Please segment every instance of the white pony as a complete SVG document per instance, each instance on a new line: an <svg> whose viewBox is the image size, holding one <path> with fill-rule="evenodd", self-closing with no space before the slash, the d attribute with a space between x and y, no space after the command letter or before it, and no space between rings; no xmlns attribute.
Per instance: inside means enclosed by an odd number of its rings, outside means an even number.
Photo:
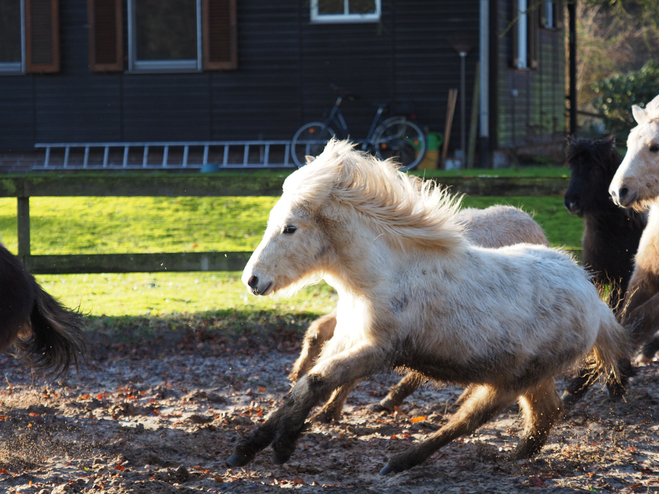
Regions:
<svg viewBox="0 0 659 494"><path fill-rule="evenodd" d="M659 96L657 96L643 109L634 105L631 110L638 125L630 131L627 143L628 150L609 187L609 192L615 202L622 207L629 207L639 210L649 207L648 223L642 234L635 260L635 266L624 301L622 322L628 328L635 343L640 344L655 333L659 327ZM652 359L659 346L659 339L656 335L643 348L641 360L646 362Z"/></svg>
<svg viewBox="0 0 659 494"><path fill-rule="evenodd" d="M270 414L264 424L238 443L227 463L231 466L244 466L272 442L274 463L284 463L291 457L309 411L338 387L391 368L408 368L433 379L466 385L459 409L442 428L424 441L391 458L381 473L406 470L426 460L432 453L458 436L469 434L515 400L519 400L524 416L524 429L514 457L523 458L535 454L543 446L563 407L555 389L554 376L582 360L588 353L596 369L616 373L616 360L626 355L626 335L584 271L568 255L542 246L524 244L498 249L479 248L466 241L460 224L452 220L460 202L444 191L398 171L395 164L358 152L347 142L330 141L323 153L313 162L290 175L284 183L282 196L271 212L264 237L245 268L242 279L255 295L267 295L322 276L339 294L335 335L325 346L315 366L292 387L282 406Z"/></svg>
<svg viewBox="0 0 659 494"><path fill-rule="evenodd" d="M453 220L464 226L465 239L476 245L494 248L521 243L532 243L549 247L549 243L540 225L528 214L522 210L511 206L495 205L484 209L466 208L459 211ZM314 366L326 342L333 337L336 324L336 309L330 313L314 321L309 327L304 336L301 352L289 375L289 379L294 382L298 380ZM409 371L401 381L391 388L387 396L380 401L380 407L392 411L398 406L425 381L424 376L414 371ZM326 424L340 418L344 404L351 390L357 382L343 386L333 392L329 400L312 419Z"/></svg>

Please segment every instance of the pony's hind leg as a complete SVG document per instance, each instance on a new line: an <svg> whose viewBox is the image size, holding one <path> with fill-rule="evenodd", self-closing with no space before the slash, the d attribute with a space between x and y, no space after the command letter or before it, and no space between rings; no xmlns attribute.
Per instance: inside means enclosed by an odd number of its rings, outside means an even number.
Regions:
<svg viewBox="0 0 659 494"><path fill-rule="evenodd" d="M325 343L333 337L336 325L336 309L329 314L317 319L310 325L305 334L300 355L294 364L289 376L290 381L296 382L304 375L315 365Z"/></svg>
<svg viewBox="0 0 659 494"><path fill-rule="evenodd" d="M519 400L524 416L524 428L521 439L513 455L516 460L530 457L537 453L545 444L550 430L562 412L563 405L556 391L554 379L550 378L538 386L526 392Z"/></svg>
<svg viewBox="0 0 659 494"><path fill-rule="evenodd" d="M463 395L464 399L462 405L443 427L434 433L427 439L403 452L392 457L380 473L384 475L393 472L399 472L410 468L423 462L436 451L457 437L471 433L495 416L502 408L508 406L517 398L518 394L513 391L501 389L486 385L471 385Z"/></svg>
<svg viewBox="0 0 659 494"><path fill-rule="evenodd" d="M393 411L395 407L399 405L420 386L424 379L423 375L413 371L409 371L398 383L391 388L387 396L380 401L380 406L387 410Z"/></svg>
<svg viewBox="0 0 659 494"><path fill-rule="evenodd" d="M330 398L318 413L312 417L313 421L324 423L329 423L340 419L345 402L350 392L358 384L358 380L354 382L344 385L339 388L334 390Z"/></svg>

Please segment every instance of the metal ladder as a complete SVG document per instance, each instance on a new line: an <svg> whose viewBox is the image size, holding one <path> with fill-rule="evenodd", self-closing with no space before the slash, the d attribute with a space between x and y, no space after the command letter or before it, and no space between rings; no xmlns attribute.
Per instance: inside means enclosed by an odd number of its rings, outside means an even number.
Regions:
<svg viewBox="0 0 659 494"><path fill-rule="evenodd" d="M36 143L35 148L46 150L43 165L34 165L32 170L58 170L62 169L77 170L129 169L138 170L150 169L154 170L199 169L203 171L213 171L223 169L245 169L294 168L290 154L290 140L255 140L251 141L237 140L235 141L197 141L135 142L58 143ZM158 154L154 162L153 154Z"/></svg>

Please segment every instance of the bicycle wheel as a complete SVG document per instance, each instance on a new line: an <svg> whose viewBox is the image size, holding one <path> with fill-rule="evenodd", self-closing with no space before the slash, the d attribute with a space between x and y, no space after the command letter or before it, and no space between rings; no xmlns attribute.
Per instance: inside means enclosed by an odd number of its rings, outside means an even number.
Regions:
<svg viewBox="0 0 659 494"><path fill-rule="evenodd" d="M399 164L399 169L403 171L410 170L419 164L425 155L426 149L426 138L424 134L418 126L404 117L391 117L384 121L376 130L374 134L373 141L377 157L381 159L394 158Z"/></svg>
<svg viewBox="0 0 659 494"><path fill-rule="evenodd" d="M318 156L324 149L329 140L334 136L334 131L321 122L312 122L306 124L299 128L293 137L291 143L291 153L293 161L298 168L303 167L306 163L306 156Z"/></svg>

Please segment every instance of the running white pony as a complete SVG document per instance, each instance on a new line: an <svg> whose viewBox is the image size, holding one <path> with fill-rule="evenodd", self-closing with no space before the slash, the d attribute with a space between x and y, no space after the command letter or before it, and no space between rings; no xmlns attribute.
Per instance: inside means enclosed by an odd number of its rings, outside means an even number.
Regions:
<svg viewBox="0 0 659 494"><path fill-rule="evenodd" d="M539 452L563 407L555 389L554 376L589 356L593 366L602 372L616 374L616 360L627 355L626 335L584 271L566 254L541 246L524 244L498 249L479 248L466 241L460 224L453 219L460 202L439 188L398 171L395 165L354 150L349 142L331 141L316 160L287 177L281 198L271 212L265 236L245 268L242 279L255 295L267 295L323 278L339 292L335 335L325 346L314 367L294 385L281 406L270 414L265 423L239 442L227 462L231 466L244 466L271 443L274 463L282 464L290 458L310 410L338 387L388 369L402 368L416 371L429 378L468 386L460 399L461 407L442 428L408 450L392 457L380 473L403 471L419 464L456 437L473 432L502 409L518 399L524 414L524 429L514 457L525 458Z"/></svg>
<svg viewBox="0 0 659 494"><path fill-rule="evenodd" d="M644 210L649 207L648 222L642 234L635 260L634 270L625 296L622 314L622 322L628 330L634 342L640 344L651 338L644 346L640 359L643 362L651 361L659 347L659 335L655 335L659 327L659 96L657 96L643 109L635 105L631 109L638 126L631 130L627 143L628 150L613 179L609 188L609 192L615 202L622 207Z"/></svg>

